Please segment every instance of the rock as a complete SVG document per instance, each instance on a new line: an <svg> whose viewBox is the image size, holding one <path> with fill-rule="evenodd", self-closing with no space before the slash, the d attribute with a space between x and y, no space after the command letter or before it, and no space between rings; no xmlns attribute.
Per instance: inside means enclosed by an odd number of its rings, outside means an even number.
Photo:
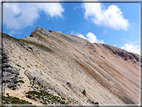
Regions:
<svg viewBox="0 0 142 107"><path fill-rule="evenodd" d="M82 93L83 94L86 96L86 91L84 89Z"/></svg>
<svg viewBox="0 0 142 107"><path fill-rule="evenodd" d="M37 31L49 37L51 37L52 36L51 29L50 32L45 29L37 27L35 30L36 31Z"/></svg>
<svg viewBox="0 0 142 107"><path fill-rule="evenodd" d="M139 61L139 56L136 54L128 52L124 50L120 49L116 47L111 46L104 44L103 43L103 47L104 47L114 54L118 55L119 56L125 60L125 61L129 60L133 61L134 60Z"/></svg>
<svg viewBox="0 0 142 107"><path fill-rule="evenodd" d="M100 104L97 102L93 103L96 104Z"/></svg>
<svg viewBox="0 0 142 107"><path fill-rule="evenodd" d="M54 31L50 30L48 31L52 33Z"/></svg>
<svg viewBox="0 0 142 107"><path fill-rule="evenodd" d="M27 47L32 50L32 47L30 46Z"/></svg>
<svg viewBox="0 0 142 107"><path fill-rule="evenodd" d="M69 82L67 82L67 84L71 89L71 83Z"/></svg>

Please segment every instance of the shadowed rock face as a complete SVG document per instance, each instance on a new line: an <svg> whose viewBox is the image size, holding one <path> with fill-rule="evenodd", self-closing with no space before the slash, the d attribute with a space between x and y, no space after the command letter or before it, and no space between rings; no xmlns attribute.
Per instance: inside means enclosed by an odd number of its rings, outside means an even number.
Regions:
<svg viewBox="0 0 142 107"><path fill-rule="evenodd" d="M15 82L19 85L15 85L15 92L21 93L25 94L28 90L39 90L34 88L34 86L42 86L45 90L53 95L64 98L66 103L73 104L88 104L95 104L90 102L97 102L98 105L105 104L139 104L139 68L139 55L132 53L126 51L115 47L104 44L92 43L84 39L71 35L61 33L49 30L49 31L42 28L37 27L34 32L33 30L30 35L23 39L17 39L9 36L3 33L3 52L9 59L6 65L8 65L11 67L8 73L4 72L6 80L11 79L11 75L17 75L17 71L20 74L16 77L17 81L21 79L24 83ZM22 91L18 91L24 86L25 86ZM33 86L32 82L35 77L34 84ZM7 83L8 87L11 83ZM5 67L4 70L9 69ZM37 101L41 101L38 98ZM30 84L32 88L30 89Z"/></svg>
<svg viewBox="0 0 142 107"><path fill-rule="evenodd" d="M114 54L115 54L121 57L125 60L130 60L134 62L139 61L139 55L138 54L134 54L121 49L111 46L110 46L103 44L104 47Z"/></svg>

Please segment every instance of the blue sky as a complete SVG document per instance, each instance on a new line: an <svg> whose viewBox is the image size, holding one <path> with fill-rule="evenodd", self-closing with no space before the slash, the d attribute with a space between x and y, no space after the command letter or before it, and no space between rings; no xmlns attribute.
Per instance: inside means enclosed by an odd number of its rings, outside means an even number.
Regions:
<svg viewBox="0 0 142 107"><path fill-rule="evenodd" d="M3 6L3 32L17 38L25 38L25 37L30 35L30 34L36 27L40 27L44 28L48 30L59 31L63 33L75 35L83 38L88 40L93 43L95 42L99 43L103 43L121 48L126 50L130 52L138 53L139 55L140 41L140 30L139 26L140 20L140 10L139 12L140 4L138 3L50 3L52 4L47 3L41 4L43 3L21 3L23 4L15 3L4 3Z"/></svg>

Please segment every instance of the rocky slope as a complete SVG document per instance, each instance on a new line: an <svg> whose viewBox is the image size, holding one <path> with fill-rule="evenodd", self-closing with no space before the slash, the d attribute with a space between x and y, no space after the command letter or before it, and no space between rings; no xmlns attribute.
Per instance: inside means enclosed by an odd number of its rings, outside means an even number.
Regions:
<svg viewBox="0 0 142 107"><path fill-rule="evenodd" d="M17 97L24 100L31 102L34 104L76 104L87 105L94 104L98 102L99 105L112 104L139 104L139 81L140 83L139 66L140 64L139 55L132 53L126 51L115 47L103 44L93 43L81 38L71 35L61 33L49 30L49 31L42 28L37 27L30 35L23 39L18 39L8 36L10 35L3 34L3 68L2 66L3 74L3 81L7 81L5 91L11 96Z"/></svg>

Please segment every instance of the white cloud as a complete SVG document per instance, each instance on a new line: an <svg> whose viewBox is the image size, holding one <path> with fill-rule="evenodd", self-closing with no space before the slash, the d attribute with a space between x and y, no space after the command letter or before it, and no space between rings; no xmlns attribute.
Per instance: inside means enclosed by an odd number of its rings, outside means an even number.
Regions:
<svg viewBox="0 0 142 107"><path fill-rule="evenodd" d="M75 35L84 39L88 39L86 38L85 37L85 36L79 33L78 33Z"/></svg>
<svg viewBox="0 0 142 107"><path fill-rule="evenodd" d="M97 38L93 33L89 32L88 31L87 35L86 35L88 40L93 43L104 43L104 41L102 40L98 40Z"/></svg>
<svg viewBox="0 0 142 107"><path fill-rule="evenodd" d="M60 33L62 32L60 31L56 31Z"/></svg>
<svg viewBox="0 0 142 107"><path fill-rule="evenodd" d="M105 36L108 31L106 30L105 30L103 33L104 33Z"/></svg>
<svg viewBox="0 0 142 107"><path fill-rule="evenodd" d="M80 6L77 6L72 9L74 10L80 8Z"/></svg>
<svg viewBox="0 0 142 107"><path fill-rule="evenodd" d="M4 3L3 6L3 21L4 25L8 28L15 29L21 29L28 26L32 26L35 21L40 17L40 13L42 13L42 12L49 16L53 17L56 16L54 17L60 16L58 17L63 17L62 14L64 11L64 10L60 3Z"/></svg>
<svg viewBox="0 0 142 107"><path fill-rule="evenodd" d="M116 48L116 45L112 45L115 46Z"/></svg>
<svg viewBox="0 0 142 107"><path fill-rule="evenodd" d="M129 25L129 24L128 20L124 18L122 12L120 8L119 8L115 5L111 5L106 9L104 5L100 3L83 3L82 7L85 11L85 18L92 21L96 24L101 26L110 27L118 30L120 29L127 30L127 29Z"/></svg>
<svg viewBox="0 0 142 107"><path fill-rule="evenodd" d="M72 31L71 30L71 34L79 37L85 39L87 39L85 36L80 33L77 33L76 31L76 33Z"/></svg>
<svg viewBox="0 0 142 107"><path fill-rule="evenodd" d="M73 35L75 35L84 39L86 39L90 41L92 43L104 43L104 41L102 40L98 40L97 38L93 33L89 32L87 33L86 37L80 33L76 33L78 32L74 33L72 30L71 33Z"/></svg>
<svg viewBox="0 0 142 107"><path fill-rule="evenodd" d="M8 33L10 36L11 36L15 34L21 34L21 32L17 32L13 30Z"/></svg>
<svg viewBox="0 0 142 107"><path fill-rule="evenodd" d="M16 32L14 31L10 31L8 34L12 36L14 34L16 34Z"/></svg>
<svg viewBox="0 0 142 107"><path fill-rule="evenodd" d="M121 47L121 49L125 49L126 51L136 53L140 55L140 46L139 45L135 45L126 43L125 45Z"/></svg>
<svg viewBox="0 0 142 107"><path fill-rule="evenodd" d="M62 4L56 3L37 3L39 4L35 3L34 5L39 9L44 11L46 14L51 16L52 17L56 16L63 17L62 14L63 11L64 13L64 10L62 6L60 5Z"/></svg>

